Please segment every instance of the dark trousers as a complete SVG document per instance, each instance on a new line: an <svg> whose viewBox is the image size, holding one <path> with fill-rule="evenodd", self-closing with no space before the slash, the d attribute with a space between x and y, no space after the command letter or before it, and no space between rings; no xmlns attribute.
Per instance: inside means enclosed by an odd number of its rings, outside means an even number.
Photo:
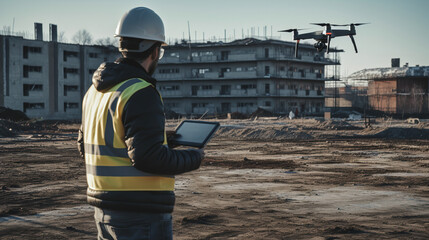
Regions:
<svg viewBox="0 0 429 240"><path fill-rule="evenodd" d="M94 216L98 232L98 240L138 240L173 240L172 225L172 215L169 213L162 213L158 214L122 211L102 209L95 207L95 212Z"/></svg>

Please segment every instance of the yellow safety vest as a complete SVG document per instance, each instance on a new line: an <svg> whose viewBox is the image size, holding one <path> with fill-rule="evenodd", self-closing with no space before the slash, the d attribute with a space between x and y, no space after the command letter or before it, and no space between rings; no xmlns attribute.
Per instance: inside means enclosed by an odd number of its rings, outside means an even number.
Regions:
<svg viewBox="0 0 429 240"><path fill-rule="evenodd" d="M90 189L98 191L173 191L175 181L173 176L160 175L143 172L133 167L130 159L127 153L127 148L125 141L124 127L122 121L122 116L124 107L132 95L138 91L147 87L155 87L141 78L133 78L120 83L104 92L97 91L93 85L89 89L86 94L83 101L83 128L86 168L88 185ZM165 133L164 134L164 144L167 144Z"/></svg>

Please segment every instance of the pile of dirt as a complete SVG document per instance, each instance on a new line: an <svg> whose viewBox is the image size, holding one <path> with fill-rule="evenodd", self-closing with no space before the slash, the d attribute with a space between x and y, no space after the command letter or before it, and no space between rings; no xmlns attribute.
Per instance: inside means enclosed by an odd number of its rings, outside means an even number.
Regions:
<svg viewBox="0 0 429 240"><path fill-rule="evenodd" d="M390 128L386 128L383 130L373 135L373 137L379 138L394 139L429 139L429 129L415 128L408 128L392 127Z"/></svg>
<svg viewBox="0 0 429 240"><path fill-rule="evenodd" d="M232 112L234 113L230 113L230 115L229 115L231 119L247 119L248 117L247 115L239 112Z"/></svg>
<svg viewBox="0 0 429 240"><path fill-rule="evenodd" d="M179 119L183 116L180 114L179 114L172 110L168 109L165 111L165 115L166 119Z"/></svg>
<svg viewBox="0 0 429 240"><path fill-rule="evenodd" d="M257 109L257 110L253 112L250 116L250 118L263 117L275 117L279 116L267 110L260 108Z"/></svg>
<svg viewBox="0 0 429 240"><path fill-rule="evenodd" d="M4 107L0 107L0 119L4 119L16 122L21 121L25 121L30 119L26 116L26 114L21 111L8 108Z"/></svg>
<svg viewBox="0 0 429 240"><path fill-rule="evenodd" d="M0 119L0 137L14 137L24 132L29 133L53 133L59 131L59 125L69 125L76 122L64 120L48 120L38 121L34 120L26 121L15 122L10 120ZM70 132L75 132L75 129L71 129ZM66 129L61 131L67 131Z"/></svg>
<svg viewBox="0 0 429 240"><path fill-rule="evenodd" d="M313 139L313 136L307 133L294 128L282 127L268 127L264 128L244 127L222 126L217 132L215 136L222 138L230 138L242 140L300 140L304 140Z"/></svg>
<svg viewBox="0 0 429 240"><path fill-rule="evenodd" d="M323 122L315 126L319 129L323 129L342 130L360 130L364 128L360 127L357 127L352 125L346 121L338 121L332 120L328 120Z"/></svg>
<svg viewBox="0 0 429 240"><path fill-rule="evenodd" d="M23 128L21 125L21 124L13 122L8 120L2 119L0 119L0 137L13 137L17 135L18 133L19 132L23 130Z"/></svg>

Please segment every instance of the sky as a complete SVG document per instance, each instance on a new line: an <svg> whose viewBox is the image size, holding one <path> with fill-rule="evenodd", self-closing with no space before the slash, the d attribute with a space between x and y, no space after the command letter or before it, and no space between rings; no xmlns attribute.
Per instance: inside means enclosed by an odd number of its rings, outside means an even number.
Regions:
<svg viewBox="0 0 429 240"><path fill-rule="evenodd" d="M30 39L34 36L34 22L43 23L43 30L47 41L50 22L57 25L59 33L63 32L66 40L70 42L77 31L84 29L90 32L94 40L113 36L117 23L123 14L134 7L143 6L152 8L164 21L167 41L173 42L177 39L188 38L188 21L191 34L191 41L200 40L224 40L225 32L228 40L234 38L239 39L253 32L262 36L270 37L287 41L293 41L293 34L277 32L280 30L292 28L308 28L301 32L321 30L321 28L309 23L326 22L337 24L366 23L370 24L357 27L356 41L359 53L354 53L353 45L348 37L334 38L330 45L346 51L339 54L341 65L341 76L346 77L354 72L367 68L390 67L391 58L400 58L402 64L429 66L429 49L428 45L429 33L429 0L313 0L268 0L262 1L246 0L179 0L77 0L0 0L0 31L10 27L15 32L25 32ZM307 43L315 43L310 39Z"/></svg>

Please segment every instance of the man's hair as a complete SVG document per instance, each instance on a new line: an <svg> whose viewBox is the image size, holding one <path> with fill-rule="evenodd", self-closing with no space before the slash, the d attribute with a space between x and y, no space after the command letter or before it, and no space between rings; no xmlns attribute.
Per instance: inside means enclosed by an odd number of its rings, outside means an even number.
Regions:
<svg viewBox="0 0 429 240"><path fill-rule="evenodd" d="M124 58L132 59L140 63L142 62L150 56L155 49L161 46L161 42L155 42L153 45L146 50L142 52L134 52L122 51L121 53ZM144 40L136 38L121 37L120 39L120 43L119 43L121 48L133 50L138 50L140 45L141 41L145 41Z"/></svg>

